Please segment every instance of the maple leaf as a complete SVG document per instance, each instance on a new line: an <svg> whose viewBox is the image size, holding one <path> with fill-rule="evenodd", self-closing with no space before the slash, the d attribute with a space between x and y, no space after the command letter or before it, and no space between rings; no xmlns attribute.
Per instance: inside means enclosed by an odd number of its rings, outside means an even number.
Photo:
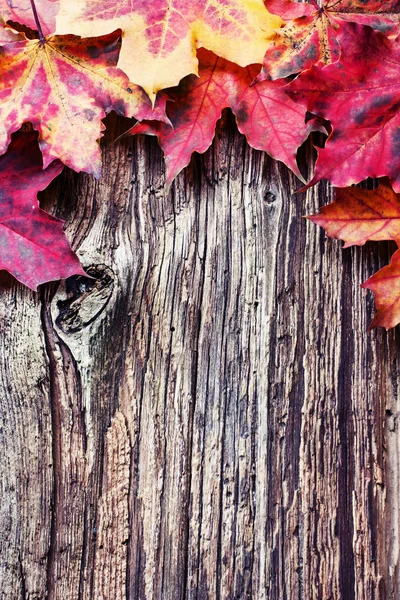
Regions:
<svg viewBox="0 0 400 600"><path fill-rule="evenodd" d="M269 12L279 15L284 21L292 20L300 17L313 15L317 7L307 2L299 2L292 0L265 0L265 4Z"/></svg>
<svg viewBox="0 0 400 600"><path fill-rule="evenodd" d="M156 113L160 119L164 119L165 99L161 98L153 111L150 100L142 89L130 83L125 74L114 66L118 58L120 36L118 31L107 36L82 39L76 36L53 36L43 40L25 40L4 45L0 54L0 71L2 75L0 82L0 152L4 152L9 142L11 132L17 130L23 122L30 121L40 134L39 142L45 167L57 157L76 171L85 171L100 177L101 161L98 141L105 127L101 121L111 109L124 116L134 116L139 119L150 118Z"/></svg>
<svg viewBox="0 0 400 600"><path fill-rule="evenodd" d="M399 32L399 22L400 2L396 0L385 2L374 0L328 0L322 4L321 8L312 0L314 7L306 3L301 4L287 0L282 7L283 15L291 20L277 32L264 57L263 68L257 80L282 78L300 72L317 64L328 65L338 60L341 54L345 56L349 56L343 36L346 32L349 22L367 25L390 36L395 37ZM279 0L266 3L270 12L279 11Z"/></svg>
<svg viewBox="0 0 400 600"><path fill-rule="evenodd" d="M400 323L400 250L397 250L392 256L390 264L377 272L361 285L361 287L371 289L374 293L377 311L370 325L369 330L379 326L389 329Z"/></svg>
<svg viewBox="0 0 400 600"><path fill-rule="evenodd" d="M345 240L345 248L354 245L362 245L367 241L394 240L399 246L400 242L400 195L395 193L388 183L384 182L374 191L354 187L336 190L334 202L322 208L319 214L308 217L313 222L324 227L328 236ZM389 329L400 322L400 253L398 249L393 256L390 264L379 271L365 282L362 287L369 288L374 292L377 311L369 329L379 326Z"/></svg>
<svg viewBox="0 0 400 600"><path fill-rule="evenodd" d="M4 21L15 21L33 30L37 30L37 22L32 7L31 0L0 0L0 14ZM42 32L44 36L54 33L56 21L55 17L59 9L59 0L35 0L35 9L40 17L40 23Z"/></svg>
<svg viewBox="0 0 400 600"><path fill-rule="evenodd" d="M332 131L324 148L318 151L319 155L311 185L323 178L330 180L336 186L345 187L367 178L389 176L396 191L400 191L400 45L399 40L391 41L381 34L371 35L370 29L350 23L346 40L348 52L339 62L320 69L313 67L300 75L285 88L294 100L304 105L309 111L331 121Z"/></svg>
<svg viewBox="0 0 400 600"><path fill-rule="evenodd" d="M311 130L320 129L314 122L305 123L303 110L288 98L282 89L285 82L266 82L253 86L251 84L259 70L259 65L254 65L244 68L223 59L202 48L198 53L199 61L199 77L191 75L185 78L178 87L167 90L173 102L167 104L167 114L173 127L153 121L137 123L126 134L148 134L157 136L164 153L166 162L166 183L168 187L173 179L189 162L193 151L202 153L211 145L214 135L215 127L223 109L229 107L235 113L239 131L245 135L249 144L254 148L266 151L275 158L285 163L301 178L296 161L296 149L304 142Z"/></svg>
<svg viewBox="0 0 400 600"><path fill-rule="evenodd" d="M400 0L385 0L383 3L382 0L329 0L326 4L327 10L333 13L340 20L368 26L390 37L396 37L399 33L399 26Z"/></svg>
<svg viewBox="0 0 400 600"><path fill-rule="evenodd" d="M17 132L12 135L12 139L6 154L0 156L0 269L6 270L22 283L35 290L40 283L68 277L74 274L85 274L76 255L71 249L63 231L63 221L56 219L39 208L37 193L45 188L62 170L64 165L59 161L54 161L43 171L42 157L37 142L38 132Z"/></svg>
<svg viewBox="0 0 400 600"><path fill-rule="evenodd" d="M355 187L335 189L335 202L321 208L319 214L308 217L311 221L325 228L328 236L346 241L344 247L348 247L352 245L364 245L366 241L394 240L400 243L400 198L387 183L381 183L376 190L367 190Z"/></svg>
<svg viewBox="0 0 400 600"><path fill-rule="evenodd" d="M282 24L280 17L270 14L266 9L262 0L194 0L160 0L133 3L129 0L110 0L107 4L102 0L73 0L60 0L60 13L57 17L57 34L70 33L81 35L104 34L121 27L124 34L118 66L126 72L130 80L143 87L152 100L159 90L176 85L186 75L197 72L196 48L203 47L226 59L237 63L242 66L262 61L268 41Z"/></svg>

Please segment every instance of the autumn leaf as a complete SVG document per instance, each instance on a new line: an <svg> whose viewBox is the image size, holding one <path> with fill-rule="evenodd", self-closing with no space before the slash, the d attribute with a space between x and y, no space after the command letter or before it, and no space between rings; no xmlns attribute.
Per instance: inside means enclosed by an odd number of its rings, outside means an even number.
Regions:
<svg viewBox="0 0 400 600"><path fill-rule="evenodd" d="M315 223L325 228L327 235L334 238L338 238L346 242L344 247L355 245L362 245L367 241L394 240L399 246L400 242L400 195L395 193L386 181L373 191L354 187L342 189L336 189L334 202L322 208L319 214L308 218ZM365 282L362 287L369 288L374 292L377 312L369 328L382 326L388 329L400 323L400 253L398 249L393 256L390 265L380 270Z"/></svg>
<svg viewBox="0 0 400 600"><path fill-rule="evenodd" d="M74 274L85 274L76 255L71 249L63 231L63 221L56 219L39 208L37 193L45 188L62 170L64 165L59 161L54 161L43 171L42 157L37 142L38 132L18 132L13 134L7 153L0 157L0 269L6 270L22 283L35 290L40 283L68 277Z"/></svg>
<svg viewBox="0 0 400 600"><path fill-rule="evenodd" d="M379 326L384 327L388 330L400 323L400 250L397 250L392 256L390 264L384 267L363 283L361 287L371 289L374 293L377 311L370 325L369 330Z"/></svg>
<svg viewBox="0 0 400 600"><path fill-rule="evenodd" d="M317 63L329 64L335 62L340 57L340 46L338 32L338 26L334 26L326 10L314 12L311 16L302 16L290 21L286 26L279 31L266 51L261 72L258 77L258 81L283 78L300 72Z"/></svg>
<svg viewBox="0 0 400 600"><path fill-rule="evenodd" d="M326 4L326 10L334 14L336 18L344 21L356 23L368 26L390 37L395 37L399 34L400 12L400 0L371 0L329 0Z"/></svg>
<svg viewBox="0 0 400 600"><path fill-rule="evenodd" d="M123 41L118 66L129 76L130 80L143 87L152 100L159 90L176 85L186 75L197 72L196 48L203 47L226 59L243 66L256 62L261 63L269 40L282 23L281 19L267 11L262 0L191 0L160 0L133 3L129 0L111 0L106 4L101 0L73 0L60 0L60 13L57 17L57 34L73 33L81 36L106 34L119 28L123 31Z"/></svg>
<svg viewBox="0 0 400 600"><path fill-rule="evenodd" d="M164 119L165 99L160 98L160 104L153 112L150 100L141 88L131 85L120 69L115 68L119 50L119 32L100 38L81 38L74 36L54 36L47 38L43 43L39 40L26 40L4 45L0 54L0 142L0 153L5 151L10 139L10 133L18 129L24 121L30 121L40 134L39 141L45 167L57 157L72 169L100 175L101 163L98 141L105 127L101 121L111 109L124 116L134 116L139 119L155 117Z"/></svg>
<svg viewBox="0 0 400 600"><path fill-rule="evenodd" d="M288 98L282 90L283 82L266 82L253 86L251 84L259 70L259 65L254 65L244 68L216 56L207 50L202 49L198 52L199 62L199 76L187 76L178 87L167 90L173 102L167 104L167 114L173 127L164 123L144 122L136 124L128 133L133 134L143 133L157 136L164 153L166 162L166 182L168 187L173 179L189 162L193 151L204 152L212 143L216 124L224 108L230 107L236 115L239 131L245 135L249 144L253 147L267 152L272 156L288 165L301 178L296 161L296 150L304 142L311 130L320 129L313 121L305 124L304 111Z"/></svg>
<svg viewBox="0 0 400 600"><path fill-rule="evenodd" d="M6 21L14 21L36 31L37 25L32 8L31 0L0 0L0 16ZM59 8L59 0L35 0L35 7L40 19L40 23L43 35L46 36L54 33L56 21L55 18Z"/></svg>
<svg viewBox="0 0 400 600"><path fill-rule="evenodd" d="M367 178L389 176L396 192L400 190L400 44L398 40L392 42L380 34L371 35L370 30L358 25L350 24L346 40L348 54L339 62L320 69L313 67L291 82L286 88L291 97L313 113L331 121L332 131L324 149L320 149L314 177L309 186L324 178L329 180L336 186L345 187Z"/></svg>
<svg viewBox="0 0 400 600"><path fill-rule="evenodd" d="M400 196L387 184L381 184L376 190L368 190L356 187L335 189L335 202L321 208L319 214L308 217L311 221L325 228L328 236L346 241L344 247L348 247L352 245L363 245L367 241L395 240L400 244Z"/></svg>
<svg viewBox="0 0 400 600"><path fill-rule="evenodd" d="M283 78L300 72L314 65L328 65L338 60L341 54L345 57L351 56L346 45L346 40L342 38L346 33L348 24L352 22L369 26L390 36L395 37L399 32L399 20L400 4L398 0L386 2L371 0L329 0L323 3L321 8L314 2L314 9L310 4L285 1L282 8L282 17L290 17L290 21L281 29L277 32L264 57L263 68L258 80ZM279 10L279 0L267 1L267 8L272 12Z"/></svg>
<svg viewBox="0 0 400 600"><path fill-rule="evenodd" d="M285 21L293 20L294 19L305 16L310 16L314 14L316 9L315 5L310 4L307 2L299 2L292 0L265 0L265 4L269 12L280 16Z"/></svg>

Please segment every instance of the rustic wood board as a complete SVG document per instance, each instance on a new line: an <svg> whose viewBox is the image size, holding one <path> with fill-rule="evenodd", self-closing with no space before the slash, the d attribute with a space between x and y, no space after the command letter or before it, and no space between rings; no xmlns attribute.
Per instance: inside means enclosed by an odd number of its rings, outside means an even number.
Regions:
<svg viewBox="0 0 400 600"><path fill-rule="evenodd" d="M299 184L285 167L249 147L236 131L231 116L225 115L212 148L181 174L166 198L163 191L164 167L156 140L136 138L110 143L127 125L111 116L103 150L104 176L99 182L83 174L65 173L45 196L45 205L67 221L67 234L94 279L77 278L45 286L35 295L2 274L0 300L1 321L0 588L3 600L247 600L364 600L400 598L399 553L399 330L366 332L373 312L372 296L358 285L388 260L389 248L383 244L342 251L340 242L326 239L322 230L302 218L330 200L331 192L324 183L304 194L293 195Z"/></svg>

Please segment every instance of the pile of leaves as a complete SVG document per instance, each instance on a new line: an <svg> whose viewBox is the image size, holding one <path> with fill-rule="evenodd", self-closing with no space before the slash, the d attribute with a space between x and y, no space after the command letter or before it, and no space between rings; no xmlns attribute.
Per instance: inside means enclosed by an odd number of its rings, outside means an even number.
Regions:
<svg viewBox="0 0 400 600"><path fill-rule="evenodd" d="M300 3L293 0L159 0L148 1L106 0L0 0L0 179L0 267L34 290L43 282L85 273L63 234L62 223L39 208L37 196L65 166L101 177L99 141L105 128L102 119L111 111L137 120L126 135L147 134L157 136L166 160L166 188L189 162L193 152L204 152L211 144L221 111L228 106L235 114L238 128L252 147L264 151L287 166L302 180L296 160L297 151L313 130L328 134L325 146L319 149L314 176L306 188L325 178L338 188L335 201L310 219L327 229L327 235L345 240L345 245L362 245L369 240L392 240L400 244L400 9L400 0L325 0ZM400 322L400 250L395 251L390 264L362 284L375 292L377 311L372 325L390 328ZM383 179L377 190L369 191L356 185L370 177Z"/></svg>

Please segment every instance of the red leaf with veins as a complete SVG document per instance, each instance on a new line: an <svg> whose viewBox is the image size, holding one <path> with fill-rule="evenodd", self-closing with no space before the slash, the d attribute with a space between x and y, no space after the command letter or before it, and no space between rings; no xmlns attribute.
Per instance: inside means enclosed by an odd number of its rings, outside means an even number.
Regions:
<svg viewBox="0 0 400 600"><path fill-rule="evenodd" d="M142 89L130 83L125 74L116 67L120 44L120 36L118 31L107 36L81 39L75 36L51 36L42 43L38 40L28 40L8 44L2 47L0 60L0 152L4 152L9 142L11 132L16 130L26 121L30 121L40 134L39 144L43 153L44 167L57 157L75 171L85 171L100 177L101 159L98 141L104 128L102 120L112 109L122 115L139 119L155 117L161 119L165 118L165 98L161 97L153 110L150 100Z"/></svg>
<svg viewBox="0 0 400 600"><path fill-rule="evenodd" d="M358 25L350 24L346 38L347 56L335 64L319 69L314 67L302 74L287 86L286 90L295 101L304 105L306 109L332 122L332 131L324 149L320 149L314 177L309 186L324 178L330 180L335 186L344 187L359 182L368 177L390 176L395 191L400 191L400 46L399 40L391 42L381 34L371 35L371 30Z"/></svg>
<svg viewBox="0 0 400 600"><path fill-rule="evenodd" d="M167 114L173 127L153 121L136 124L128 133L133 134L143 133L157 136L166 158L167 186L174 178L189 162L193 151L204 152L212 143L216 124L224 108L230 107L236 115L238 127L253 147L267 152L272 156L288 165L301 178L296 162L296 151L312 130L321 129L313 121L305 124L304 111L288 98L282 90L283 82L267 82L249 87L258 72L258 64L243 68L216 56L207 50L202 49L198 52L199 64L199 77L191 76L184 79L179 86L168 91L173 101L167 105Z"/></svg>
<svg viewBox="0 0 400 600"><path fill-rule="evenodd" d="M269 12L280 16L285 21L292 20L300 17L313 15L315 12L315 7L307 2L298 2L291 0L265 0L265 4Z"/></svg>
<svg viewBox="0 0 400 600"><path fill-rule="evenodd" d="M400 1L396 0L385 2L374 0L329 0L323 3L321 9L317 10L309 4L301 4L287 0L283 3L282 12L279 12L279 0L273 0L267 3L267 8L272 12L276 11L283 18L290 19L286 25L276 33L275 37L266 52L261 73L258 80L283 78L302 71L320 63L327 65L333 63L339 59L340 55L351 57L344 37L350 22L369 26L384 33L388 36L394 37L400 32L399 23Z"/></svg>
<svg viewBox="0 0 400 600"><path fill-rule="evenodd" d="M74 274L85 274L76 255L71 249L63 231L63 221L55 218L40 209L37 199L38 191L44 190L49 184L62 170L64 165L59 161L54 161L43 171L42 158L37 141L37 132L19 132L13 134L7 153L0 157L0 269L6 270L22 283L35 290L40 283L68 277Z"/></svg>

